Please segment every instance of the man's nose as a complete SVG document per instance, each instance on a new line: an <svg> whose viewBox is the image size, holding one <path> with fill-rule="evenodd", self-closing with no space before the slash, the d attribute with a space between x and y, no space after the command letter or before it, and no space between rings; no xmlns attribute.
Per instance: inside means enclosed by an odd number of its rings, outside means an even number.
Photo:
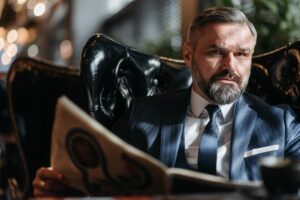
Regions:
<svg viewBox="0 0 300 200"><path fill-rule="evenodd" d="M222 68L227 69L234 72L235 70L236 63L234 54L232 52L228 52L230 53L225 54L223 58Z"/></svg>

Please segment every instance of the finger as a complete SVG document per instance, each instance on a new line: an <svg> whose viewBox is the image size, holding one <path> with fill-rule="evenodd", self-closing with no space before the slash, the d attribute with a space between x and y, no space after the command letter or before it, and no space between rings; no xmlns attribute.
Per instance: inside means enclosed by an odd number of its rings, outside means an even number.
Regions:
<svg viewBox="0 0 300 200"><path fill-rule="evenodd" d="M40 179L47 180L45 179L56 180L61 180L63 179L63 175L57 171L52 169L53 168L48 168L42 167L37 171L36 176L40 178Z"/></svg>
<svg viewBox="0 0 300 200"><path fill-rule="evenodd" d="M36 177L33 181L32 184L34 188L41 190L45 190L48 188L44 186L46 186L46 181L42 179Z"/></svg>
<svg viewBox="0 0 300 200"><path fill-rule="evenodd" d="M35 178L32 183L32 185L36 188L43 190L60 190L61 188L64 189L66 187L64 183L59 180L49 179L47 179Z"/></svg>
<svg viewBox="0 0 300 200"><path fill-rule="evenodd" d="M46 184L45 183L44 187L38 186L40 187L34 187L34 191L33 192L34 196L39 197L45 197L45 196L49 197L68 196L83 196L83 193L73 188L67 186L63 184L55 184L55 186L50 184L47 181Z"/></svg>

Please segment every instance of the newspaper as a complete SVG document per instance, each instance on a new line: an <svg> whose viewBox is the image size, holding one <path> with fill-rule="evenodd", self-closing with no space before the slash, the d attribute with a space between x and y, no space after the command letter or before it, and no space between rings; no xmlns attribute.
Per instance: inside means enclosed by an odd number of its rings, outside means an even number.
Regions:
<svg viewBox="0 0 300 200"><path fill-rule="evenodd" d="M134 147L120 139L98 122L92 118L72 102L67 97L63 96L59 98L57 105L52 136L51 155L51 167L64 175L64 182L70 186L79 190L90 196L114 195L141 194L145 195L187 193L194 193L216 191L223 192L244 189L248 189L261 187L261 183L241 183L231 182L223 178L189 170L174 168L169 168L156 159Z"/></svg>

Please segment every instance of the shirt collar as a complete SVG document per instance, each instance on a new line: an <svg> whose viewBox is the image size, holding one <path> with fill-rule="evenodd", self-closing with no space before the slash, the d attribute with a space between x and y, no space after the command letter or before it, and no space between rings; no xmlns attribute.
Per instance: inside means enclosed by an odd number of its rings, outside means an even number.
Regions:
<svg viewBox="0 0 300 200"><path fill-rule="evenodd" d="M197 117L202 113L205 108L209 103L208 101L201 96L199 95L192 89L191 93L191 97L190 108L193 115L193 116ZM219 105L221 110L224 121L227 121L232 118L233 104L235 103L229 103L231 104Z"/></svg>

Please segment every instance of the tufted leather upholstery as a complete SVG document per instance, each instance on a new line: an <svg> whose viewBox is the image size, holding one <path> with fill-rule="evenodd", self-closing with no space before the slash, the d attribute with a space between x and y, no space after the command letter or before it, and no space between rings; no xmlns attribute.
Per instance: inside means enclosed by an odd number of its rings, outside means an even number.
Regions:
<svg viewBox="0 0 300 200"><path fill-rule="evenodd" d="M57 98L62 95L66 95L78 105L82 107L82 98L79 72L79 68L63 66L58 66L48 61L31 58L17 58L12 64L7 77L7 82L8 104L14 132L21 149L21 157L25 164L27 175L24 177L25 183L20 187L31 196L32 189L31 183L35 175L36 171L40 166L50 166L50 148L51 134L54 117L54 112Z"/></svg>
<svg viewBox="0 0 300 200"><path fill-rule="evenodd" d="M128 108L132 100L138 97L154 95L166 91L182 88L189 87L191 83L191 77L190 70L184 66L184 62L180 60L175 60L146 54L133 49L117 42L102 34L96 34L88 40L82 52L81 65L81 75L84 91L84 95L86 99L86 109L93 117L107 127L110 128L111 126L124 110Z"/></svg>
<svg viewBox="0 0 300 200"><path fill-rule="evenodd" d="M166 91L182 88L189 87L191 83L191 73L182 60L176 60L143 53L111 39L107 36L103 34L94 34L87 42L83 49L81 63L81 75L84 91L86 110L97 120L109 128L123 111L128 108L132 100L138 97L153 95ZM271 104L289 103L300 116L299 86L299 78L300 58L299 54L300 46L300 40L273 51L253 57L252 71L247 91L261 97Z"/></svg>

